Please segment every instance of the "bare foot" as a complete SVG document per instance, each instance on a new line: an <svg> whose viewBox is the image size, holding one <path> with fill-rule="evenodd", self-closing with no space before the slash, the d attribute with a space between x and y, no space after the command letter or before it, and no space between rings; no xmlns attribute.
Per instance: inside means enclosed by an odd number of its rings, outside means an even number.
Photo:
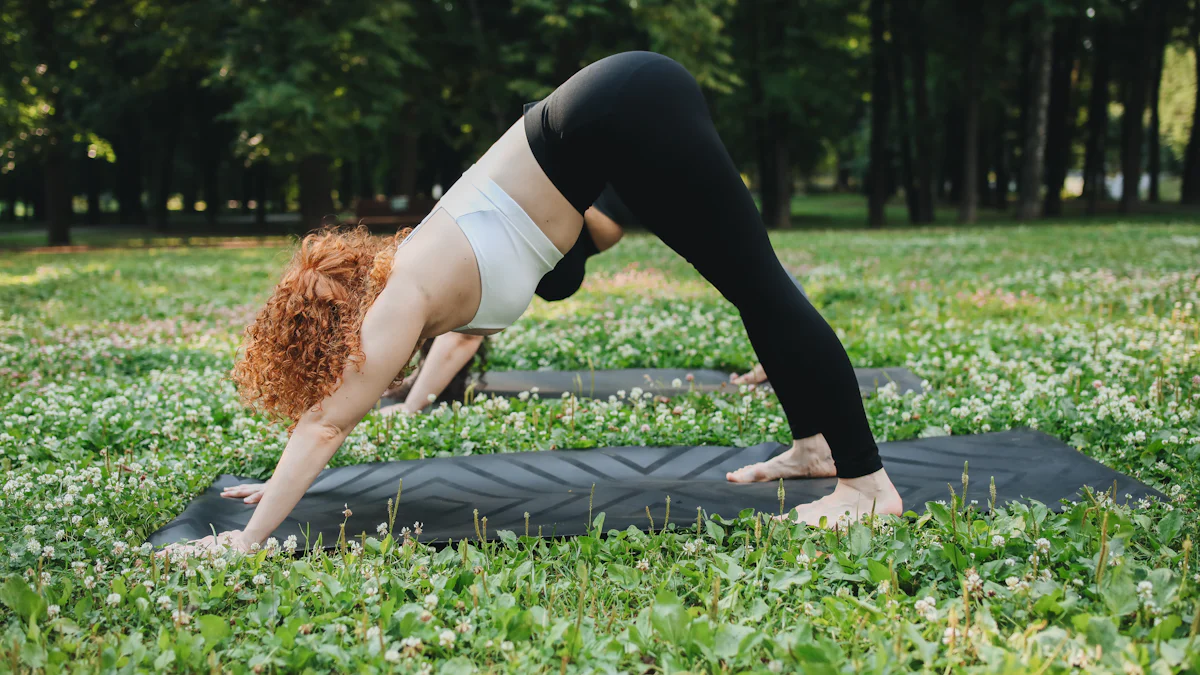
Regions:
<svg viewBox="0 0 1200 675"><path fill-rule="evenodd" d="M776 516L795 522L804 522L811 526L820 526L821 517L826 518L826 527L847 525L871 514L880 515L901 515L903 508L902 500L885 471L881 470L863 477L839 480L834 492L814 502L798 506L788 516Z"/></svg>
<svg viewBox="0 0 1200 675"><path fill-rule="evenodd" d="M740 375L735 373L730 375L730 382L736 385L747 384L760 384L768 379L762 364L758 362L751 371Z"/></svg>
<svg viewBox="0 0 1200 675"><path fill-rule="evenodd" d="M781 478L831 477L837 474L830 450L823 436L819 434L808 438L794 441L792 448L769 460L743 467L735 471L727 473L727 481L738 483L745 483L777 480Z"/></svg>

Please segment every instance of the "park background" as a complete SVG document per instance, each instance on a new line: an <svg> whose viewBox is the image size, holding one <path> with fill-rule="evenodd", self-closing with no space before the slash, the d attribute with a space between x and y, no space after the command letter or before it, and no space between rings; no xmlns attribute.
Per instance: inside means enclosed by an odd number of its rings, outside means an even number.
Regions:
<svg viewBox="0 0 1200 675"><path fill-rule="evenodd" d="M416 216L519 116L523 103L542 98L581 67L610 53L640 48L666 53L690 69L704 88L720 132L773 228L972 222L1125 213L1200 202L1200 139L1195 138L1198 3L1187 0L995 0L981 3L938 0L373 0L354 2L8 0L0 6L0 153L0 247L116 241L132 236L244 235L307 231L334 213L343 220L407 209L404 223ZM1137 190L1124 188L1124 175L1137 175Z"/></svg>
<svg viewBox="0 0 1200 675"><path fill-rule="evenodd" d="M869 0L574 0L326 1L0 0L0 249L0 293L0 672L725 673L1200 673L1200 441L1200 232L1197 228L1196 44L1200 3L1193 0ZM839 336L855 367L905 367L925 381L922 394L886 385L862 401L877 442L948 441L1028 426L1160 491L1161 500L1091 493L1059 505L1024 500L988 510L989 473L973 461L936 502L834 531L781 525L764 513L647 512L646 527L616 530L597 513L587 536L554 539L491 530L438 549L411 515L411 481L391 518L315 552L303 533L281 536L253 555L164 559L146 541L224 474L268 480L288 438L285 427L243 406L229 378L245 329L275 285L300 235L331 213L347 223L404 195L413 207L380 235L411 219L533 101L588 61L631 47L661 50L687 65L703 84L720 131L761 204L777 254ZM522 319L493 338L475 370L705 368L744 372L756 361L736 309L655 237L636 232L589 262L584 287L564 302L534 301ZM417 417L367 414L330 465L622 446L745 446L791 440L778 400L762 388L658 400L631 389L623 399L454 398ZM1121 175L1140 175L1138 192L1123 190Z"/></svg>

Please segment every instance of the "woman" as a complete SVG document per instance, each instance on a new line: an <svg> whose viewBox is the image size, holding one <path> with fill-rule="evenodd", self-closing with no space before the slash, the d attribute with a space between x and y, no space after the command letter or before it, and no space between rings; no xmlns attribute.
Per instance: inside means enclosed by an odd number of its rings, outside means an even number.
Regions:
<svg viewBox="0 0 1200 675"><path fill-rule="evenodd" d="M385 398L403 400L379 409L385 415L401 413L416 414L436 400L461 400L466 390L472 364L478 355L481 363L485 358L484 336L451 332L438 336L423 348L417 370L400 385L385 392ZM609 184L584 215L584 225L576 242L554 269L542 278L535 291L536 296L551 302L570 298L582 286L587 259L610 248L619 242L627 227L643 227ZM745 374L730 374L732 384L758 384L767 380L761 364L757 364ZM792 282L804 293L801 283L789 273ZM535 104L526 105L526 113Z"/></svg>
<svg viewBox="0 0 1200 675"><path fill-rule="evenodd" d="M869 513L900 514L903 503L883 468L868 424L851 364L833 330L790 281L774 253L756 207L715 130L698 84L684 68L667 57L645 51L609 56L582 69L516 123L454 184L427 218L398 247L358 232L308 236L265 307L247 331L244 356L233 375L246 401L293 422L292 433L271 479L264 485L235 487L225 495L258 504L247 528L195 541L202 548L219 542L242 550L263 542L287 516L348 435L405 367L420 342L451 331L477 335L496 333L518 319L528 305L541 278L556 266L580 236L584 213L609 182L650 230L686 259L740 310L749 338L766 371L777 376L774 386L795 437L792 448L774 459L728 474L728 480L742 482L789 476L838 476L834 493L796 509L792 517L813 524Z"/></svg>

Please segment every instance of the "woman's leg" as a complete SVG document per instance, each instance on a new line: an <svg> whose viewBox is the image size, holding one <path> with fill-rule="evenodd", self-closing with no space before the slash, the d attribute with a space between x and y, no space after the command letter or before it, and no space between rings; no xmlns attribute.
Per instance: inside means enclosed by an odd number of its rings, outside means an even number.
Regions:
<svg viewBox="0 0 1200 675"><path fill-rule="evenodd" d="M883 512L900 513L900 500L885 473L867 421L851 363L835 333L805 297L778 260L751 197L711 122L703 96L695 80L678 64L663 56L641 62L613 95L607 129L607 169L610 182L639 220L682 256L739 309L745 328L782 404L797 442L790 466L818 466L831 453L840 482L838 498L813 511L801 511L801 517L839 516L841 505L862 510L864 502L846 489L862 493Z"/></svg>

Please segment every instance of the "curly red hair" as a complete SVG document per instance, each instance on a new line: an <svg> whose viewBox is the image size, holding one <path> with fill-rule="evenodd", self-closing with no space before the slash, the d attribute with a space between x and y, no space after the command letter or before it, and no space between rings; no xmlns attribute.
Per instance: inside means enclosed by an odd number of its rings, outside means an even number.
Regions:
<svg viewBox="0 0 1200 675"><path fill-rule="evenodd" d="M348 363L360 367L365 358L361 348L360 335L363 317L387 284L397 244L409 233L408 229L387 237L372 236L364 226L346 230L327 228L305 236L268 301L244 332L241 358L231 373L244 403L275 418L290 420L292 429L300 417L335 390ZM403 372L396 375L397 382L403 378Z"/></svg>

